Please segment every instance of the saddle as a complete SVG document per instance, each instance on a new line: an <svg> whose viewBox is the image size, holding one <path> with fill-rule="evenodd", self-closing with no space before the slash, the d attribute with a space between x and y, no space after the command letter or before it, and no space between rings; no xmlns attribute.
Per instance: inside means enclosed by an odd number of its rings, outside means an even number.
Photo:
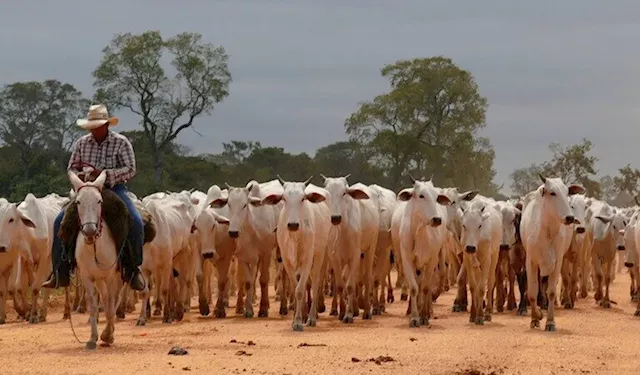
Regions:
<svg viewBox="0 0 640 375"><path fill-rule="evenodd" d="M102 215L106 225L108 226L113 236L116 247L118 251L124 246L131 246L126 239L131 228L131 221L129 212L126 205L114 192L109 189L103 189L102 194L103 201L102 206ZM70 254L74 254L76 240L80 230L78 211L73 199L71 199L63 208L65 211L58 235L59 235ZM144 238L143 243L147 243L153 240L156 234L156 227L149 212L140 204L135 204L138 211L142 218L144 226ZM71 261L75 262L75 256L70 256Z"/></svg>

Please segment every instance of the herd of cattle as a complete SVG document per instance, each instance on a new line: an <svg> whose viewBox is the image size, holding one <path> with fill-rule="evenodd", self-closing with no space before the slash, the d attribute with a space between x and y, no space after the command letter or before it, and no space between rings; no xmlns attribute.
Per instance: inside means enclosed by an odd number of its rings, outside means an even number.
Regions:
<svg viewBox="0 0 640 375"><path fill-rule="evenodd" d="M324 177L323 187L306 182L286 182L279 178L262 184L252 180L245 187L213 186L207 191L157 192L141 199L131 194L138 207L149 214L156 228L156 236L144 246L142 272L148 284L144 292L135 293L117 278L117 249L108 240L108 230L98 239L79 239L76 254L78 274L74 303L67 287L64 318L69 318L72 308L82 313L89 307L93 333L88 347L94 347L97 337L98 295L108 323L101 339L107 343L113 343L114 317L132 311L139 297L141 307L137 325L145 325L151 314L150 294L154 293L155 315L163 315L163 322L179 321L188 310L192 292L197 282L200 314L210 315L212 277L217 278L217 299L212 314L219 319L225 317L229 298L237 293L236 314L253 317L257 280L261 288L258 317L268 317L270 272L275 271L276 300L280 300L280 315L294 311L292 330L302 331L304 323L314 327L319 313L325 312L324 294L333 296L330 314L349 324L358 316L367 319L385 312L385 304L394 302L390 273L396 267L403 300L408 300L409 327L428 325L433 313L433 302L452 286L458 285L453 311L469 311L469 321L477 325L491 320L493 311L516 310L523 316L531 308L531 328L539 327L543 309L547 310L545 330L555 331L554 310L558 303L569 310L592 289L599 305L608 309L613 302L609 295L610 285L622 263L630 269L632 300L639 302L635 315L640 317L640 300L637 295L638 257L636 242L640 240L639 207L619 208L586 196L584 187L566 184L559 178L542 178L540 187L518 200L497 201L472 191L435 187L431 181L411 179L414 185L397 193L377 185L349 184L348 177ZM73 198L78 204L80 220L100 222L102 175L94 182L83 182L71 174L72 189L69 198L51 194L38 199L30 193L19 205L0 198L0 325L6 321L6 297L13 295L15 311L33 324L46 319L48 290L43 290L43 299L39 307L40 286L51 271L52 222L63 205ZM516 281L519 288L519 304L515 295ZM467 284L472 301L468 308ZM88 185L99 189L80 189ZM33 293L28 303L26 292Z"/></svg>

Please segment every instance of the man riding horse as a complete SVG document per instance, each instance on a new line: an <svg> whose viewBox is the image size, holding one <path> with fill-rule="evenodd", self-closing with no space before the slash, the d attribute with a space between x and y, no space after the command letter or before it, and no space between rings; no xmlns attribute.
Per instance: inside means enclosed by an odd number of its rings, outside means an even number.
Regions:
<svg viewBox="0 0 640 375"><path fill-rule="evenodd" d="M143 221L133 202L127 194L125 183L132 179L136 173L136 164L134 150L129 140L123 135L110 131L109 127L117 125L120 120L116 117L109 117L106 105L99 104L90 106L87 118L78 120L76 125L91 132L77 140L67 170L82 175L84 166L93 169L85 175L86 180L96 179L102 171L106 172L105 188L109 188L123 201L127 208L131 219L131 227L128 233L128 241L131 246L125 246L125 251L131 252L122 257L122 276L130 285L132 289L140 291L144 290L145 284L138 268L142 263L144 232ZM53 271L50 277L42 286L46 288L66 287L70 285L70 274L73 267L73 254L68 254L63 258L63 242L59 232L66 211L64 207L54 222L54 239L52 249L52 257Z"/></svg>

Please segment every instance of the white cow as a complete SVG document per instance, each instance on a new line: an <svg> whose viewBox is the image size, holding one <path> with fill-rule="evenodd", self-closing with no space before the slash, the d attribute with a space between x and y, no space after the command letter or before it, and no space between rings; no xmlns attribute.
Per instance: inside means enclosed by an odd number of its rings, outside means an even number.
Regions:
<svg viewBox="0 0 640 375"><path fill-rule="evenodd" d="M526 196L524 200L524 207L520 229L523 246L526 252L526 269L528 277L528 289L527 294L531 308L531 328L539 327L542 316L542 312L538 310L537 301L539 286L537 275L539 271L543 284L547 284L547 308L548 312L545 331L555 331L555 303L556 289L561 270L563 257L570 245L573 229L574 215L569 204L569 196L576 194L581 194L586 191L582 186L573 184L568 186L559 178L546 178L540 175L543 184L537 189Z"/></svg>
<svg viewBox="0 0 640 375"><path fill-rule="evenodd" d="M586 211L587 207L586 200L586 196L582 194L576 194L569 197L569 201L574 217L574 229L570 246L563 259L562 272L562 303L565 309L569 309L573 308L577 300L579 273L581 269L590 270L590 267L582 266L586 259L591 258L586 256L585 241L584 242L587 223L586 220ZM587 289L585 284L584 288L585 294ZM584 272L587 277L588 272Z"/></svg>
<svg viewBox="0 0 640 375"><path fill-rule="evenodd" d="M397 204L396 196L394 192L379 185L373 184L368 187L374 191L373 197L377 204L379 216L379 228L373 270L373 304L372 315L379 315L385 311L385 294L387 283L386 276L389 274L391 267L390 259L392 246L391 231L391 221L393 213ZM391 294L393 290L390 288L389 293ZM377 290L380 286L380 291Z"/></svg>
<svg viewBox="0 0 640 375"><path fill-rule="evenodd" d="M236 255L239 267L239 272L243 276L246 304L237 304L236 312L240 313L244 308L244 317L249 318L254 316L253 306L255 283L259 268L260 274L261 298L258 317L267 317L269 308L268 289L270 266L273 252L277 245L275 231L281 205L263 205L261 200L269 194L282 192L282 186L278 180L274 180L260 184L252 179L244 188L229 187L228 197L221 197L211 201L211 207L218 208L228 205L230 218L225 218L229 223L228 234L232 239L237 239L236 248ZM237 300L241 302L240 292Z"/></svg>
<svg viewBox="0 0 640 375"><path fill-rule="evenodd" d="M0 250L0 324L5 324L6 320L6 300L10 290L12 292L15 288L15 277L14 264L19 253L3 246ZM2 212L2 207L10 203L4 198L0 198L0 212Z"/></svg>
<svg viewBox="0 0 640 375"><path fill-rule="evenodd" d="M371 319L372 268L376 250L379 228L379 215L377 205L369 198L374 192L365 185L358 182L350 187L347 180L349 175L342 177L324 177L324 188L331 194L330 208L331 212L330 221L337 232L336 240L329 247L329 258L334 271L336 286L332 308L331 315L337 315L337 300L339 295L340 303L340 310L339 317L343 323L353 323L353 317L358 315L358 306L363 308L363 319ZM345 286L347 297L346 306L344 299Z"/></svg>
<svg viewBox="0 0 640 375"><path fill-rule="evenodd" d="M462 218L462 225L461 244L464 250L463 259L464 266L471 291L472 301L469 321L481 326L485 321L491 321L491 315L493 311L493 291L495 286L496 272L501 243L503 239L502 221L502 214L496 204L482 200L474 200L464 211ZM486 307L483 312L483 299L486 286Z"/></svg>
<svg viewBox="0 0 640 375"><path fill-rule="evenodd" d="M277 239L286 273L289 277L291 285L295 285L296 308L292 327L294 331L302 331L304 315L306 315L305 294L310 277L312 295L307 324L315 327L317 316L318 300L324 297L321 283L324 278L326 263L326 254L331 226L330 221L330 210L325 202L328 196L327 191L314 185L309 185L311 178L302 183L281 181L283 188L283 193L271 193L262 200L263 204L275 205L284 200L284 206L280 213L277 228Z"/></svg>
<svg viewBox="0 0 640 375"><path fill-rule="evenodd" d="M431 181L417 181L412 178L414 187L401 190L396 197L402 202L397 207L392 218L392 237L395 249L399 249L399 257L402 264L405 279L409 287L411 298L411 313L409 327L416 327L429 324L432 300L432 279L439 261L439 254L445 241L447 233L446 225L441 225L447 222L447 212L443 205L448 205L452 202L446 195L440 194Z"/></svg>
<svg viewBox="0 0 640 375"><path fill-rule="evenodd" d="M141 269L146 279L150 280L153 273L157 288L164 304L163 322L170 323L174 317L172 313L175 306L175 318L181 320L184 313L184 296L186 292L186 268L184 264L188 264L191 256L189 246L191 232L190 231L193 220L189 211L188 203L169 197L162 199L151 199L146 201L144 205L156 226L156 237L150 242L143 245L143 261ZM136 325L145 325L147 317L151 314L148 310L149 291L146 287L142 294L142 306L138 320ZM172 279L174 268L178 271L179 290L174 290ZM159 315L160 300L156 299L156 310L153 315Z"/></svg>
<svg viewBox="0 0 640 375"><path fill-rule="evenodd" d="M17 268L16 273L16 310L18 314L28 319L31 324L46 320L49 290L45 288L42 308L38 312L38 305L39 293L41 286L51 271L51 249L53 238L53 223L60 210L60 206L52 199L37 198L30 192L18 206L14 203L4 204L0 210L0 252L9 249L16 250L19 254L15 264ZM32 294L32 303L29 313L27 309L26 290L30 287Z"/></svg>
<svg viewBox="0 0 640 375"><path fill-rule="evenodd" d="M229 228L229 209L228 205L218 208L213 208L208 206L214 201L219 198L228 198L228 191L220 189L217 185L213 185L209 189L205 200L206 206L199 212L194 221L194 228L199 240L202 255L205 260L212 260L217 270L218 276L217 280L218 286L218 292L216 305L214 311L215 318L222 318L226 317L225 305L224 301L225 293L228 287L229 277L229 269L232 258L236 250L236 241L228 236ZM201 310L205 304L208 312L208 299L200 301Z"/></svg>
<svg viewBox="0 0 640 375"><path fill-rule="evenodd" d="M636 211L631 218L629 223L625 229L624 236L626 251L626 256L624 264L629 270L631 279L630 292L631 299L637 303L636 311L633 315L640 316L640 299L638 293L638 283L640 276L640 257L638 243L637 241L640 240L640 225L638 225L638 221L640 218L640 211Z"/></svg>
<svg viewBox="0 0 640 375"><path fill-rule="evenodd" d="M617 250L625 250L623 233L627 223L626 217L607 204L603 204L596 209L591 217L587 234L590 240L592 265L596 280L595 293L594 298L603 308L611 308L611 301L609 295L609 289L613 274L615 269L614 264ZM605 289L604 297L602 290L603 278Z"/></svg>

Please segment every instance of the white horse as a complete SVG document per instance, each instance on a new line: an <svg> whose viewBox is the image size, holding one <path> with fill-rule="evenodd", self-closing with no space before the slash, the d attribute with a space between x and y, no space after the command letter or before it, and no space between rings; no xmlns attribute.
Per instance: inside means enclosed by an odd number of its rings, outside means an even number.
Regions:
<svg viewBox="0 0 640 375"><path fill-rule="evenodd" d="M68 175L76 194L74 202L77 206L80 225L80 231L77 238L75 256L77 263L78 273L86 290L89 300L91 336L85 347L90 350L96 349L98 336L97 324L98 316L98 301L95 291L97 290L104 305L104 309L106 314L107 324L100 337L106 346L114 342L114 327L116 311L119 301L120 291L123 285L119 271L117 270L118 254L111 231L106 225L102 217L102 191L106 178L105 170L92 182L84 182L74 173L70 171Z"/></svg>

